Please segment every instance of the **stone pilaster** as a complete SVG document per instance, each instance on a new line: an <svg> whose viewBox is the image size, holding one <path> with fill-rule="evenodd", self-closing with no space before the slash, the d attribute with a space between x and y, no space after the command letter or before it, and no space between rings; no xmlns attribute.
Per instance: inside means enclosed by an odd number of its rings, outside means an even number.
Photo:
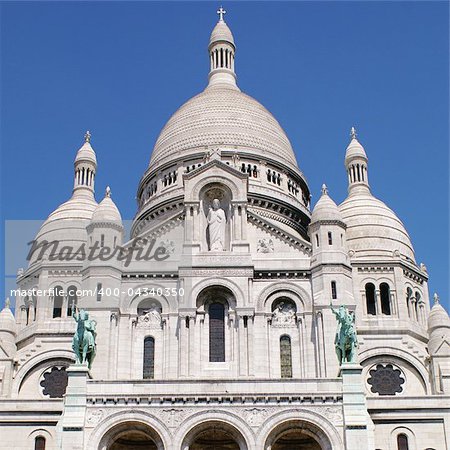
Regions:
<svg viewBox="0 0 450 450"><path fill-rule="evenodd" d="M354 363L342 363L340 371L340 377L342 375L344 424L345 430L345 446L346 450L359 450L363 449L374 450L374 425L368 413L364 388L362 380L362 366Z"/></svg>
<svg viewBox="0 0 450 450"><path fill-rule="evenodd" d="M68 383L65 396L63 413L60 421L58 425L58 448L65 450L82 450L84 447L84 428L86 407L87 381L90 377L87 365L72 365L67 369L68 379Z"/></svg>

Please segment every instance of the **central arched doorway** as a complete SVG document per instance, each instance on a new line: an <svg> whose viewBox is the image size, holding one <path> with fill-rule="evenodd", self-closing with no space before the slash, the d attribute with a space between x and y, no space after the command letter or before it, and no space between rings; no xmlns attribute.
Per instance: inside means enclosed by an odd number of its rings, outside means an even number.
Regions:
<svg viewBox="0 0 450 450"><path fill-rule="evenodd" d="M139 422L131 421L127 421L112 428L105 436L100 444L99 449L104 450L163 450L164 448L162 441L158 433L152 428L146 424Z"/></svg>
<svg viewBox="0 0 450 450"><path fill-rule="evenodd" d="M331 450L331 446L329 441L324 432L314 425L310 423L298 420L290 420L279 425L271 432L266 442L265 450Z"/></svg>
<svg viewBox="0 0 450 450"><path fill-rule="evenodd" d="M188 433L183 441L182 450L247 450L247 445L243 436L236 428L229 424L219 421L210 421L200 424L195 427Z"/></svg>

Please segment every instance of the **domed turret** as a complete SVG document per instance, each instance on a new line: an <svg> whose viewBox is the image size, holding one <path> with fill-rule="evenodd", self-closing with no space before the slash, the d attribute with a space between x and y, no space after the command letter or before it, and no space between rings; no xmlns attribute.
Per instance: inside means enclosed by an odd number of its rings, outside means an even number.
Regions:
<svg viewBox="0 0 450 450"><path fill-rule="evenodd" d="M97 165L95 153L90 143L91 135L89 131L85 135L85 140L82 146L78 151L74 163L74 186L71 198L62 204L51 213L41 227L37 235L35 240L37 244L44 241L52 242L53 241L70 244L77 248L86 241L86 226L92 218L92 215L97 206L94 196L94 184ZM29 263L34 263L40 252L34 252Z"/></svg>
<svg viewBox="0 0 450 450"><path fill-rule="evenodd" d="M104 199L99 203L92 216L92 222L109 222L116 223L122 225L122 220L121 215L117 207L113 201L111 197L111 191L109 185L106 189Z"/></svg>
<svg viewBox="0 0 450 450"><path fill-rule="evenodd" d="M445 337L449 338L449 344L450 342L450 318L448 314L441 304L440 304L438 295L434 293L434 304L430 312L428 319L428 331L430 336L429 349L431 354L437 349L434 348L436 343L436 337L439 342Z"/></svg>
<svg viewBox="0 0 450 450"><path fill-rule="evenodd" d="M311 224L319 221L339 221L343 222L342 214L340 212L337 205L331 198L328 194L327 186L324 183L322 186L322 194L319 200L316 204L313 210L311 218Z"/></svg>
<svg viewBox="0 0 450 450"><path fill-rule="evenodd" d="M219 20L211 34L208 48L210 57L210 63L209 86L224 85L237 89L236 82L236 77L234 69L235 47L234 39L230 29L225 22L223 17L226 12L221 6L217 12L219 15Z"/></svg>
<svg viewBox="0 0 450 450"><path fill-rule="evenodd" d="M347 170L349 182L349 194L347 199L338 207L347 226L347 243L349 250L353 250L357 256L366 257L390 257L402 255L414 262L414 251L408 234L403 224L393 211L380 200L374 197L370 190L368 180L368 160L365 150L356 137L356 131L352 127L351 136L351 141L346 151L345 164Z"/></svg>
<svg viewBox="0 0 450 450"><path fill-rule="evenodd" d="M329 263L340 263L347 264L348 257L345 245L345 239L346 227L341 214L336 204L329 196L327 186L323 184L321 197L315 206L311 218L311 222L308 229L313 251L312 266Z"/></svg>
<svg viewBox="0 0 450 450"><path fill-rule="evenodd" d="M98 205L93 213L91 222L87 227L87 231L90 242L98 242L101 247L107 246L112 249L121 244L123 239L123 234L124 230L121 215L117 207L111 197L111 190L109 186L106 189L104 198Z"/></svg>
<svg viewBox="0 0 450 450"><path fill-rule="evenodd" d="M9 336L9 341L11 338L14 343L14 339L17 333L17 327L15 318L11 311L10 306L10 300L8 297L5 302L5 306L0 313L0 339L3 340L5 336Z"/></svg>

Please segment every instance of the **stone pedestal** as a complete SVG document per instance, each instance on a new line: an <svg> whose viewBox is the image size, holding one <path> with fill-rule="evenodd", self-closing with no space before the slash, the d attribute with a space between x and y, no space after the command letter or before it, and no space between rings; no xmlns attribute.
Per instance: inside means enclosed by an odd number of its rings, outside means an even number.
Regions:
<svg viewBox="0 0 450 450"><path fill-rule="evenodd" d="M58 424L58 440L59 448L65 450L82 450L84 447L83 439L86 407L87 381L90 376L88 367L85 365L72 365L67 369L68 377L68 383L64 400L64 410L60 421Z"/></svg>
<svg viewBox="0 0 450 450"><path fill-rule="evenodd" d="M345 446L346 450L360 450L365 449L370 450L374 450L374 425L368 413L362 377L362 366L354 363L345 363L341 365L340 372L343 382L343 408L344 416Z"/></svg>

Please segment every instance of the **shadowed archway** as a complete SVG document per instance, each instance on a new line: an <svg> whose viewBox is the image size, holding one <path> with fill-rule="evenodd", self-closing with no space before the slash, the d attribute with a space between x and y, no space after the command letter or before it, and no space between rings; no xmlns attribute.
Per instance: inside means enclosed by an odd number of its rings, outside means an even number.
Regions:
<svg viewBox="0 0 450 450"><path fill-rule="evenodd" d="M273 429L266 441L265 450L331 450L331 445L323 431L313 424L299 420L291 420L282 423Z"/></svg>
<svg viewBox="0 0 450 450"><path fill-rule="evenodd" d="M186 436L183 441L182 450L247 450L247 445L243 436L236 428L229 424L219 421L209 421L198 425L191 430Z"/></svg>
<svg viewBox="0 0 450 450"><path fill-rule="evenodd" d="M158 433L151 427L144 423L132 421L128 421L117 425L107 432L103 438L99 447L99 450L164 450L164 446Z"/></svg>

